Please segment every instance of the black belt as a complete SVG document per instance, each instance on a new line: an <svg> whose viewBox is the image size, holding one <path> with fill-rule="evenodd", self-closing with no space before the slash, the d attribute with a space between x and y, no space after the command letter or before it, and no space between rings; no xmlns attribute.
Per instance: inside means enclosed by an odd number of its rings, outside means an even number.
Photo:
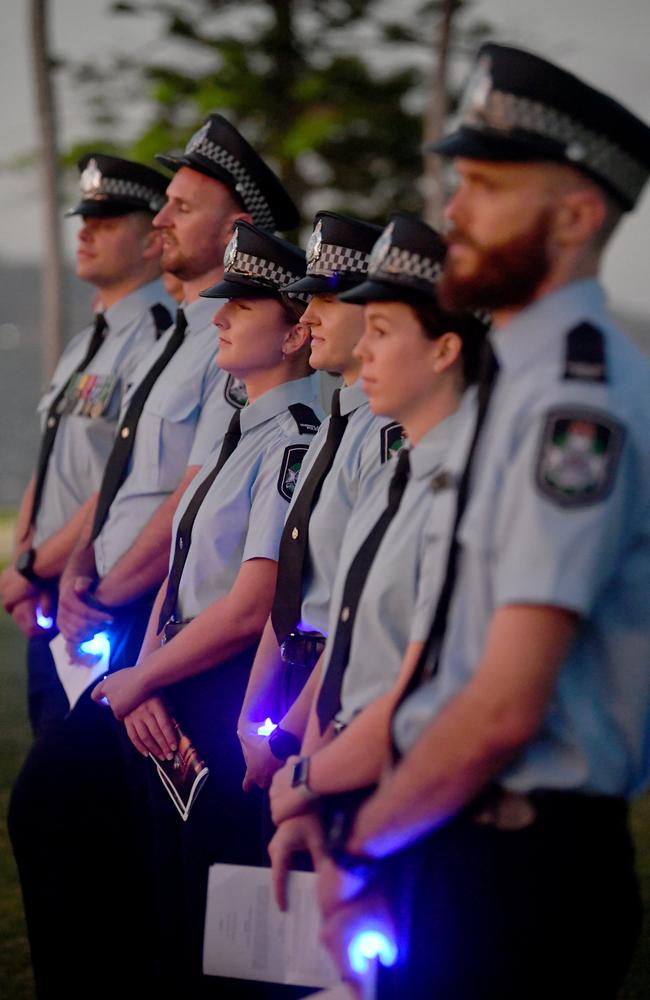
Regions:
<svg viewBox="0 0 650 1000"><path fill-rule="evenodd" d="M325 648L326 638L319 632L292 632L280 646L280 655L283 663L290 665L297 664L312 670Z"/></svg>

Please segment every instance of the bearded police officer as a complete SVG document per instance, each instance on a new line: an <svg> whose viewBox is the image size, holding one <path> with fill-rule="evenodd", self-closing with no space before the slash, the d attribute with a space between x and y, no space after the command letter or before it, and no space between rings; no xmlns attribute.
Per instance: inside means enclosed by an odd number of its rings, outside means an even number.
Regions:
<svg viewBox="0 0 650 1000"><path fill-rule="evenodd" d="M447 304L490 307L496 324L492 342L496 361L484 383L472 463L459 487L457 544L440 541L448 566L438 599L432 594L432 630L413 674L410 693L395 715L393 734L401 762L359 812L345 848L358 876L369 859L393 857L418 885L409 902L409 932L398 943L405 958L384 981L384 994L465 998L616 997L638 932L639 909L625 804L648 780L650 520L650 364L612 323L597 276L602 252L622 213L633 207L650 172L650 129L619 104L557 67L529 53L490 44L482 48L457 131L439 144L438 151L455 158L460 183L448 206L449 252L442 287ZM339 947L363 909L360 901L336 907L337 888L326 878L322 886L331 946Z"/></svg>
<svg viewBox="0 0 650 1000"><path fill-rule="evenodd" d="M95 152L79 161L81 200L68 214L82 217L76 256L77 275L97 290L98 309L92 326L82 331L67 344L49 386L37 407L43 422L43 436L37 469L24 495L18 519L16 564L4 573L0 582L5 607L28 637L28 708L35 736L62 719L68 709L67 699L59 682L49 648L56 611L57 582L88 510L92 508L113 440L123 394L140 360L149 356L159 335L170 325L172 304L160 281L161 238L151 221L164 203L168 178L147 166Z"/></svg>

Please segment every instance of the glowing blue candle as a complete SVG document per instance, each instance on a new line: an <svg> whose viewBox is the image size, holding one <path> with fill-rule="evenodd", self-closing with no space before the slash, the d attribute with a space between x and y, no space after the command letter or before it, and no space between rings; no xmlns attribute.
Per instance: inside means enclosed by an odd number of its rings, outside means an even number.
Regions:
<svg viewBox="0 0 650 1000"><path fill-rule="evenodd" d="M258 727L257 734L265 737L269 735L277 728L277 724L273 723L273 722L268 716L262 725Z"/></svg>
<svg viewBox="0 0 650 1000"><path fill-rule="evenodd" d="M108 657L110 653L110 640L107 632L100 632L95 634L92 638L81 643L79 647L80 652L89 655L95 656L99 658Z"/></svg>
<svg viewBox="0 0 650 1000"><path fill-rule="evenodd" d="M54 623L53 617L45 614L40 605L37 605L36 610L36 622L39 627L43 629L48 630L52 628Z"/></svg>

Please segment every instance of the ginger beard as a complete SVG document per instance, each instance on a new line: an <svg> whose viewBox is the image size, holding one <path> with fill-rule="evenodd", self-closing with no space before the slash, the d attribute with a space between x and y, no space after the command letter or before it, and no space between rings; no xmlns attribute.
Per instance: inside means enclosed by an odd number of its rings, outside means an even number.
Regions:
<svg viewBox="0 0 650 1000"><path fill-rule="evenodd" d="M452 256L447 257L438 287L439 300L444 309L451 311L470 309L494 309L524 306L530 302L549 271L548 241L551 225L551 212L548 208L542 210L528 230L504 243L492 246L481 245L472 239L460 227L454 227L446 236L448 245L457 244L471 248L477 257L472 274L458 275L454 273L454 261Z"/></svg>

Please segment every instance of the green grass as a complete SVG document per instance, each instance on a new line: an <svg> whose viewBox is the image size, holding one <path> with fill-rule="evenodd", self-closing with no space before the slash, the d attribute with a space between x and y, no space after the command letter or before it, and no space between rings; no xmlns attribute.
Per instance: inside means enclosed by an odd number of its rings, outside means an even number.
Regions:
<svg viewBox="0 0 650 1000"><path fill-rule="evenodd" d="M0 983L4 1000L35 1000L18 881L8 840L5 820L9 790L31 739L25 709L25 643L4 612L0 611L0 796L2 808L2 821L0 825ZM620 1000L648 1000L650 996L650 794L635 803L633 814L633 830L637 847L637 863L645 904L646 922L642 939L625 987L621 993ZM574 1000L590 1000L586 996Z"/></svg>

